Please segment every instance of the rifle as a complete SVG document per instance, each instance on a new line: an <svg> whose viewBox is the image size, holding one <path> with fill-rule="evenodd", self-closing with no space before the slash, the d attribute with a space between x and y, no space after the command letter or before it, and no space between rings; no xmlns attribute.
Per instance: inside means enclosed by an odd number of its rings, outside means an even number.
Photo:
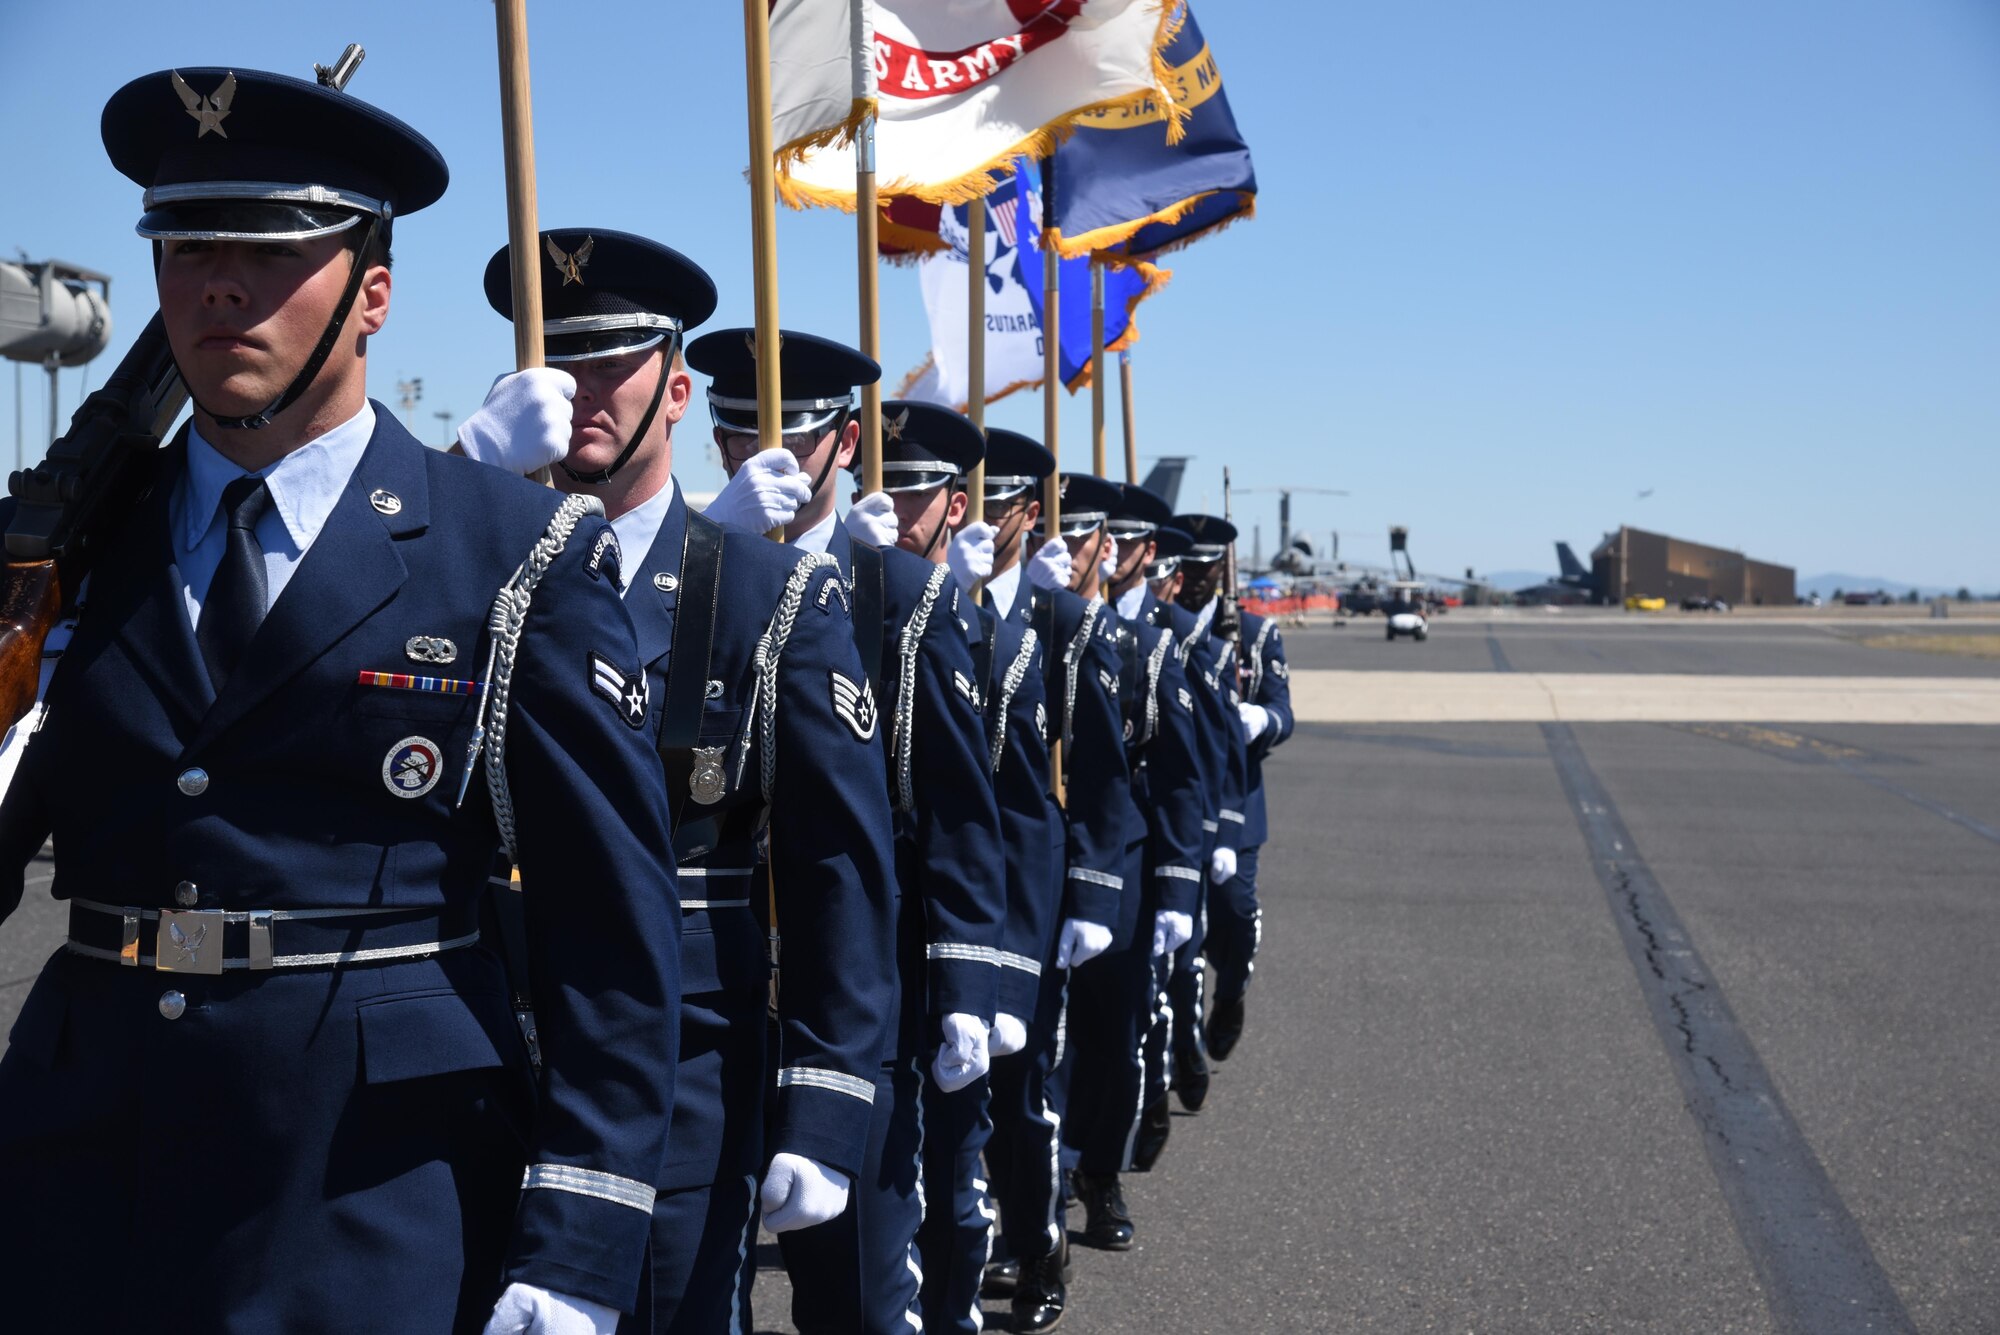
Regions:
<svg viewBox="0 0 2000 1335"><path fill-rule="evenodd" d="M1215 633L1229 643L1240 643L1242 620L1240 605L1237 595L1237 571L1235 543L1233 537L1226 549L1222 582L1220 593L1221 603L1214 621ZM1223 519L1233 525L1230 471L1225 467L1223 471L1224 510ZM1238 653L1238 667L1241 672L1241 657Z"/></svg>
<svg viewBox="0 0 2000 1335"><path fill-rule="evenodd" d="M28 712L37 697L44 640L88 573L97 549L117 530L152 478L150 461L188 397L165 334L162 318L156 313L106 383L88 397L72 418L68 431L51 445L47 458L35 468L11 473L8 486L15 503L5 531L6 563L0 570L0 726L10 727Z"/></svg>

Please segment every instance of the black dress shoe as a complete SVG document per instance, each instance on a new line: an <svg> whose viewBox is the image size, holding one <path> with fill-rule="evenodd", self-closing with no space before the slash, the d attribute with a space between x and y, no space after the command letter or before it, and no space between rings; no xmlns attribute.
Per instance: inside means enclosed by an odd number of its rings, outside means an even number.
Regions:
<svg viewBox="0 0 2000 1335"><path fill-rule="evenodd" d="M1022 1267L1018 1260L1010 1259L985 1266L980 1293L982 1297L995 1299L1009 1297L1016 1293Z"/></svg>
<svg viewBox="0 0 2000 1335"><path fill-rule="evenodd" d="M1209 1091L1211 1075L1205 1054L1196 1045L1185 1051L1176 1048L1174 1056L1174 1091L1181 1105L1187 1112L1196 1113L1201 1110Z"/></svg>
<svg viewBox="0 0 2000 1335"><path fill-rule="evenodd" d="M1135 1171L1150 1171L1158 1160L1168 1141L1172 1127L1171 1112L1168 1097L1163 1094L1144 1109L1139 1129L1133 1143L1131 1168Z"/></svg>
<svg viewBox="0 0 2000 1335"><path fill-rule="evenodd" d="M1231 999L1217 999L1214 1003L1208 1020L1206 1048L1210 1056L1218 1060L1226 1060L1237 1044L1243 1031L1245 1014L1245 1000L1242 995Z"/></svg>
<svg viewBox="0 0 2000 1335"><path fill-rule="evenodd" d="M1045 1332L1054 1330L1063 1318L1067 1297L1064 1269L1064 1248L1058 1248L1041 1258L1021 1264L1018 1285L1012 1300L1013 1330L1017 1332Z"/></svg>
<svg viewBox="0 0 2000 1335"><path fill-rule="evenodd" d="M1100 1177L1086 1174L1079 1170L1075 1175L1077 1196L1086 1210L1086 1223L1080 1239L1087 1245L1108 1250L1129 1250L1133 1244L1134 1228L1123 1198L1119 1177L1115 1174Z"/></svg>

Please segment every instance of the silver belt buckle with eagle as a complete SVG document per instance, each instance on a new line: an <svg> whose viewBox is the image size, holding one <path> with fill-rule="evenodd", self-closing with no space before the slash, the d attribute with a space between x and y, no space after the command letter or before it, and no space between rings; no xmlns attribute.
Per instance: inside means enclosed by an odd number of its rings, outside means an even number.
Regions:
<svg viewBox="0 0 2000 1335"><path fill-rule="evenodd" d="M726 780L723 763L724 747L694 747L693 752L694 762L690 780L691 795L696 802L705 805L713 804L725 796Z"/></svg>
<svg viewBox="0 0 2000 1335"><path fill-rule="evenodd" d="M163 910L160 914L155 950L155 966L158 971L214 975L224 973L224 913L219 910Z"/></svg>

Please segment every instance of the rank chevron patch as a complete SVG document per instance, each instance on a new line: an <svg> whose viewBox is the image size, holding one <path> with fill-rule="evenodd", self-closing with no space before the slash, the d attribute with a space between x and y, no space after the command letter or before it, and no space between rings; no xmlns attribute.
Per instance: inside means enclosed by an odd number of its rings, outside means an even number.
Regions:
<svg viewBox="0 0 2000 1335"><path fill-rule="evenodd" d="M628 675L599 654L593 652L588 655L591 671L590 688L613 705L628 726L637 729L644 724L649 697L649 684L642 672Z"/></svg>
<svg viewBox="0 0 2000 1335"><path fill-rule="evenodd" d="M832 708L836 715L864 742L871 740L876 734L878 711L872 692L872 684L865 679L858 684L837 671L829 671Z"/></svg>

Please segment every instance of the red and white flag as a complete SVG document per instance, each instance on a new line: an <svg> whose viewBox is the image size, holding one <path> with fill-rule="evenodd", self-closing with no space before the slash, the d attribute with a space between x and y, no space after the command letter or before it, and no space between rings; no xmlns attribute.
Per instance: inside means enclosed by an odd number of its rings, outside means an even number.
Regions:
<svg viewBox="0 0 2000 1335"><path fill-rule="evenodd" d="M913 196L933 202L959 203L983 195L1013 156L1045 157L1082 115L1166 102L1162 49L1173 32L1169 0L862 0L868 58L853 100L877 105L876 174L880 197ZM825 205L852 210L855 200L855 149L849 136L779 154L779 195L792 207ZM781 0L773 12L774 98L793 104L782 88L777 64L779 11L785 9L801 35L785 39L788 50L826 49L827 37L807 38L807 21L827 0ZM799 137L780 131L777 142L800 143Z"/></svg>
<svg viewBox="0 0 2000 1335"><path fill-rule="evenodd" d="M793 160L814 149L837 143L850 143L873 104L869 75L871 42L868 8L861 0L769 0L773 138L779 162Z"/></svg>

